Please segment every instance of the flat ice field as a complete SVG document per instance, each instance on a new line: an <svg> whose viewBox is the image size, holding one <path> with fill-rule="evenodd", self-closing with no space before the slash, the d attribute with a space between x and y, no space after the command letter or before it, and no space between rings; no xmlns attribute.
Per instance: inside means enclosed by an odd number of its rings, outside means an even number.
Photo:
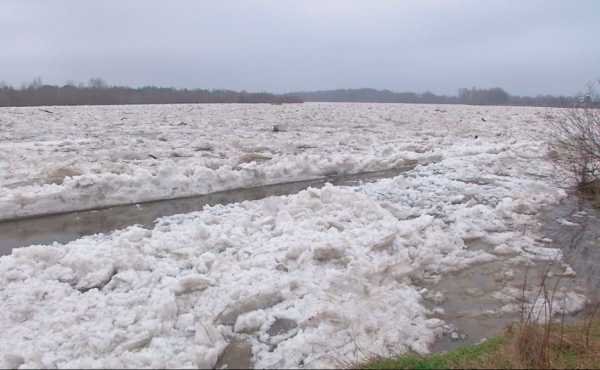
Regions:
<svg viewBox="0 0 600 370"><path fill-rule="evenodd" d="M207 193L227 189L413 165L417 167L397 177L354 187L328 186L291 195L204 209L198 212L159 219L152 230L134 226L110 234L85 237L67 244L19 248L0 262L0 367L213 367L234 342L249 345L255 367L332 367L374 355L392 355L409 350L425 353L446 326L423 301L434 293L422 286L424 281L433 282L473 265L504 260L508 277L514 264L560 258L560 250L546 248L537 232L537 213L566 196L553 180L556 170L547 158L544 115L554 112L539 108L364 104L305 104L301 105L203 105L17 108L0 109L0 219ZM585 298L570 291L561 292L558 312L579 310ZM498 294L506 312L514 311L515 288L508 285Z"/></svg>

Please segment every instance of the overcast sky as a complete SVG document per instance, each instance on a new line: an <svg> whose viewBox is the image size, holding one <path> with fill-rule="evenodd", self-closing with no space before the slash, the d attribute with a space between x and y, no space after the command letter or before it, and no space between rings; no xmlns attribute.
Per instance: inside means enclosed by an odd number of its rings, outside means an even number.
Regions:
<svg viewBox="0 0 600 370"><path fill-rule="evenodd" d="M370 1L336 0L309 0L165 1L1 0L0 5L0 80L17 86L40 75L45 83L62 84L68 81L86 81L91 77L101 77L111 84L240 89L282 92L304 90L369 87L395 90L455 94L459 87L503 87L512 94L535 95L541 93L572 94L581 90L587 81L600 78L600 1L594 0L510 0Z"/></svg>

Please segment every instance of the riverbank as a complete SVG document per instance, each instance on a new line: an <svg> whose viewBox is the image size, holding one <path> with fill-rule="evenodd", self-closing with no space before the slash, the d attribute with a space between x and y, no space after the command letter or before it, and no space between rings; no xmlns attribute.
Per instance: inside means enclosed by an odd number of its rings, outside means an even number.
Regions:
<svg viewBox="0 0 600 370"><path fill-rule="evenodd" d="M543 325L530 328L525 332L516 324L509 328L501 335L487 340L480 344L462 347L446 353L421 356L414 354L409 354L393 359L381 359L373 360L361 367L369 369L456 369L465 368L482 369L559 368L600 369L600 319L595 319L589 328L589 337L586 323L582 322L576 324L562 326L558 324L552 326L548 347L547 362L539 361L538 356L531 352L527 352L528 347L522 345L524 340L528 340L533 343L543 341Z"/></svg>

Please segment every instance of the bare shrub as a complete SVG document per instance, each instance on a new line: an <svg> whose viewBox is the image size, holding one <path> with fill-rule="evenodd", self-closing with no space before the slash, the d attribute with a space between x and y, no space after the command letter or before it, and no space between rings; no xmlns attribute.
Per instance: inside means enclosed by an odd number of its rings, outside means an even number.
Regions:
<svg viewBox="0 0 600 370"><path fill-rule="evenodd" d="M551 158L562 168L567 171L579 190L600 197L600 100L596 92L600 81L594 85L589 85L587 93L582 95L577 104L567 110L562 114L548 118L552 129L550 144Z"/></svg>

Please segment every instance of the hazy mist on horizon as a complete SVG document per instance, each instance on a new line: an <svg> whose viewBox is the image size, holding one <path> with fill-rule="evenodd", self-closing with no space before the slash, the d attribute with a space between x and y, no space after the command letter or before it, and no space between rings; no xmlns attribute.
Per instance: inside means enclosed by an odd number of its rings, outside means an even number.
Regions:
<svg viewBox="0 0 600 370"><path fill-rule="evenodd" d="M520 95L557 94L571 95L582 90L586 82L600 77L600 48L596 39L600 31L600 1L531 0L526 2L506 0L390 1L333 0L329 1L248 0L240 1L142 1L6 0L0 3L0 80L15 86L41 75L45 83L62 84L68 81L86 81L92 77L101 77L111 84L136 86L151 85L196 88L223 88L239 90L280 92L365 87L393 90L455 94L459 87L502 87L511 93Z"/></svg>

